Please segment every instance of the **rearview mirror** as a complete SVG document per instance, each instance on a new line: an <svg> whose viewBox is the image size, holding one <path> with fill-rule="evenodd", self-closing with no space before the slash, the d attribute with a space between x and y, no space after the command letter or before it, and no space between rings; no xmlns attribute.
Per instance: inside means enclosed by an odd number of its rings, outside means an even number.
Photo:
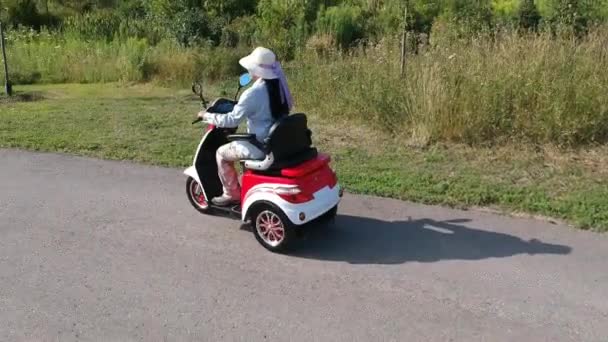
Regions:
<svg viewBox="0 0 608 342"><path fill-rule="evenodd" d="M249 73L245 73L240 76L239 81L240 86L243 87L247 86L251 81L252 80L250 75Z"/></svg>

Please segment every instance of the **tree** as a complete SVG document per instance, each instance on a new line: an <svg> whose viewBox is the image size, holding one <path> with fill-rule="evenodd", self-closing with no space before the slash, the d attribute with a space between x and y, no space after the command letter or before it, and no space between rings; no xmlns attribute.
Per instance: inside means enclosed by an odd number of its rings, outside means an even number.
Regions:
<svg viewBox="0 0 608 342"><path fill-rule="evenodd" d="M256 25L257 23L256 39L259 43L264 44L269 48L276 52L279 58L283 60L289 60L295 58L295 48L303 46L308 33L308 29L305 17L305 3L301 0L260 0L257 11Z"/></svg>
<svg viewBox="0 0 608 342"><path fill-rule="evenodd" d="M491 2L488 0L445 0L442 16L447 19L455 21L461 25L466 26L468 30L477 31L489 27L493 20L493 15Z"/></svg>
<svg viewBox="0 0 608 342"><path fill-rule="evenodd" d="M332 6L326 9L319 17L317 21L317 31L333 35L336 42L342 49L346 49L358 39L363 38L364 20L363 11L357 6L344 4L339 6Z"/></svg>
<svg viewBox="0 0 608 342"><path fill-rule="evenodd" d="M589 24L598 11L597 5L606 2L603 0L598 1L594 0L548 0L546 5L549 9L549 22L553 24L553 26L560 26L569 30L578 35L582 34L586 31Z"/></svg>
<svg viewBox="0 0 608 342"><path fill-rule="evenodd" d="M76 12L81 13L90 11L94 6L94 1L86 0L54 0L55 2Z"/></svg>
<svg viewBox="0 0 608 342"><path fill-rule="evenodd" d="M228 22L235 18L243 16L254 14L257 7L258 1L256 0L204 0L204 8L209 16L220 16L226 19Z"/></svg>
<svg viewBox="0 0 608 342"><path fill-rule="evenodd" d="M166 35L173 38L182 46L189 46L195 43L210 42L214 44L218 44L221 36L222 18L210 17L203 9L204 4L197 0L146 0L144 5L148 18L154 26L162 28Z"/></svg>
<svg viewBox="0 0 608 342"><path fill-rule="evenodd" d="M537 7L533 0L523 0L518 11L518 19L520 27L526 30L536 30L541 20L541 16Z"/></svg>
<svg viewBox="0 0 608 342"><path fill-rule="evenodd" d="M19 0L17 1L8 2L7 11L8 21L9 25L13 26L17 26L22 25L34 28L38 30L43 23L43 19L38 11L37 6L34 0Z"/></svg>

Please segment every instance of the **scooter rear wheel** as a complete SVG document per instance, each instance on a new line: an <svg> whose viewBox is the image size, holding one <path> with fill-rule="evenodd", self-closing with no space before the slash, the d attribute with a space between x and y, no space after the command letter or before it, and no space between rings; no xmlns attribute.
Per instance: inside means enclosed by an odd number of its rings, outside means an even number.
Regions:
<svg viewBox="0 0 608 342"><path fill-rule="evenodd" d="M296 237L296 232L294 226L282 211L274 206L269 204L260 204L255 209L251 217L251 221L253 226L253 232L257 241L265 248L269 251L279 253L287 251Z"/></svg>
<svg viewBox="0 0 608 342"><path fill-rule="evenodd" d="M191 177L188 177L186 184L186 190L188 198L192 206L197 210L202 213L206 214L210 212L210 208L208 203L203 192L202 188L198 182Z"/></svg>

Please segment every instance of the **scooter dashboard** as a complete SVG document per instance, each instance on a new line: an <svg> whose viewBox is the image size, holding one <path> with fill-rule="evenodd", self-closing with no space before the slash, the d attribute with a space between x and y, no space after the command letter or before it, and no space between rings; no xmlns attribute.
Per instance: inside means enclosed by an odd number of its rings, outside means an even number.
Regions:
<svg viewBox="0 0 608 342"><path fill-rule="evenodd" d="M234 108L236 104L236 101L224 98L220 98L216 100L215 100L212 104L207 110L207 112L217 114L225 114L231 112Z"/></svg>

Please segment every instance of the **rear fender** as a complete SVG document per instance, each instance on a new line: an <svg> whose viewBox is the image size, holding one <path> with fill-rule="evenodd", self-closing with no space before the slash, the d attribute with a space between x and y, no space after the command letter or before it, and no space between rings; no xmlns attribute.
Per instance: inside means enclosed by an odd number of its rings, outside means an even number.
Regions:
<svg viewBox="0 0 608 342"><path fill-rule="evenodd" d="M242 207L242 221L245 222L249 217L251 209L257 204L262 203L271 203L278 206L281 210L282 209L279 204L283 201L281 197L271 191L272 185L269 186L259 187L253 189L248 193Z"/></svg>

